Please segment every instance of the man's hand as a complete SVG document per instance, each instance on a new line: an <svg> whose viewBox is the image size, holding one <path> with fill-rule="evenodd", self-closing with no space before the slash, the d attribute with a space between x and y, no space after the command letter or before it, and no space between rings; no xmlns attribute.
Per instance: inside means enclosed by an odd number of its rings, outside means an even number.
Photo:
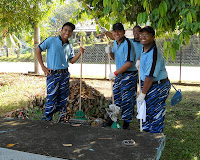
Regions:
<svg viewBox="0 0 200 160"><path fill-rule="evenodd" d="M102 27L100 29L101 33L105 33L107 31L106 28Z"/></svg>
<svg viewBox="0 0 200 160"><path fill-rule="evenodd" d="M112 49L110 45L107 45L105 48L105 52L108 54L110 54Z"/></svg>
<svg viewBox="0 0 200 160"><path fill-rule="evenodd" d="M51 74L49 71L50 70L52 70L47 68L48 67L43 66L42 69L45 75L47 76Z"/></svg>
<svg viewBox="0 0 200 160"><path fill-rule="evenodd" d="M111 80L115 78L117 76L115 72L111 72L109 75L109 80Z"/></svg>
<svg viewBox="0 0 200 160"><path fill-rule="evenodd" d="M137 60L135 66L137 69L138 71L140 67L140 60Z"/></svg>
<svg viewBox="0 0 200 160"><path fill-rule="evenodd" d="M142 103L143 103L143 102L145 98L146 94L142 93L141 92L137 99L137 102Z"/></svg>
<svg viewBox="0 0 200 160"><path fill-rule="evenodd" d="M85 48L81 46L79 50L79 51L82 55L85 51Z"/></svg>

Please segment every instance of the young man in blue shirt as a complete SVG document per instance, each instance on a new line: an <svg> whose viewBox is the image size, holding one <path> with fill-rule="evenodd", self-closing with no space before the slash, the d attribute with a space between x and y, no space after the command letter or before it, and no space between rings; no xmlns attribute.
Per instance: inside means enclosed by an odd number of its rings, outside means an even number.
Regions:
<svg viewBox="0 0 200 160"><path fill-rule="evenodd" d="M135 48L136 54L136 60L138 60L141 54L141 53L143 46L140 42L140 33L141 27L139 26L134 26L133 31L133 33L134 39L131 39L131 40L133 43Z"/></svg>
<svg viewBox="0 0 200 160"><path fill-rule="evenodd" d="M74 51L72 45L70 44L68 39L72 36L73 30L75 29L75 25L70 22L66 22L62 27L60 36L56 37L50 37L45 40L40 44L38 46L35 51L38 60L40 64L43 71L47 77L47 100L45 109L45 113L43 119L47 121L51 121L54 113L59 112L62 114L60 119L64 119L64 118L66 111L66 106L67 98L69 94L69 84L70 74L68 70L69 65L68 64L69 62L74 63L78 60L81 54L83 54L85 49L81 46L78 55L74 55ZM47 66L45 66L42 59L41 52L45 50L47 50Z"/></svg>
<svg viewBox="0 0 200 160"><path fill-rule="evenodd" d="M143 103L144 99L146 102L146 122L143 122L143 130L152 133L162 133L163 131L164 126L165 108L165 102L169 94L170 89L171 87L170 82L168 78L167 72L165 68L165 61L162 55L156 45L155 40L155 32L153 28L149 26L147 26L140 30L140 42L142 43L143 47L143 48L140 59L140 71L141 83L142 91L138 97L137 100L139 103Z"/></svg>
<svg viewBox="0 0 200 160"><path fill-rule="evenodd" d="M115 39L114 44L112 50L108 45L105 50L108 55L109 53L111 57L115 60L116 66L116 71L111 73L110 72L109 79L111 80L115 78L114 85L113 84L114 101L115 105L121 108L122 114L121 113L123 122L124 121L123 125L123 129L127 129L129 128L129 124L132 120L134 112L134 106L136 103L137 84L138 76L137 70L135 66L136 56L136 55L133 43L127 38L125 36L125 32L124 27L121 23L117 23L113 25L113 30L112 34Z"/></svg>

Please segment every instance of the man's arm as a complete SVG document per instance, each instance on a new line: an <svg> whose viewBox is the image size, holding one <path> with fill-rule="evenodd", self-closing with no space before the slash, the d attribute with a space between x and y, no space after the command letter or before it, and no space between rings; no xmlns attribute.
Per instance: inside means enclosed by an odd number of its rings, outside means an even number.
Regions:
<svg viewBox="0 0 200 160"><path fill-rule="evenodd" d="M122 73L128 70L133 64L132 62L126 62L121 68L114 72L117 74L117 75Z"/></svg>
<svg viewBox="0 0 200 160"><path fill-rule="evenodd" d="M115 40L115 39L111 32L107 31L103 33L110 38L110 39Z"/></svg>
<svg viewBox="0 0 200 160"><path fill-rule="evenodd" d="M35 53L39 63L42 69L45 74L45 75L49 75L50 73L48 69L44 64L42 58L41 51L39 47L38 46L35 50Z"/></svg>
<svg viewBox="0 0 200 160"><path fill-rule="evenodd" d="M73 57L70 61L72 64L76 62L79 58L81 55L82 54L84 53L85 49L84 47L80 47L79 52L76 56Z"/></svg>
<svg viewBox="0 0 200 160"><path fill-rule="evenodd" d="M114 61L115 57L114 59L114 53L113 54L111 51L110 56Z"/></svg>
<svg viewBox="0 0 200 160"><path fill-rule="evenodd" d="M146 94L151 86L153 82L153 79L155 78L151 77L145 77L145 79L142 91L143 94Z"/></svg>

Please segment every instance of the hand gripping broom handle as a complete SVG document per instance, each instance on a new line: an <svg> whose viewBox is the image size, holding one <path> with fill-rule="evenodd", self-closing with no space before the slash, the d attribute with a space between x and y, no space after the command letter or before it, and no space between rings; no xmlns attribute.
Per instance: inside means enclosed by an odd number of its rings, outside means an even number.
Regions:
<svg viewBox="0 0 200 160"><path fill-rule="evenodd" d="M80 97L79 102L79 112L81 109L81 97L82 89L81 91L82 87L82 52L81 54L81 63L80 76L80 95L79 99ZM81 37L81 47L83 47L83 34Z"/></svg>

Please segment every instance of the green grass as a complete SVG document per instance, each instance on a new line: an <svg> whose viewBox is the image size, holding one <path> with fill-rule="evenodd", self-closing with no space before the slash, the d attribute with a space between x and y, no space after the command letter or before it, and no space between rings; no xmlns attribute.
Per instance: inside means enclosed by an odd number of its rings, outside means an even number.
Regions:
<svg viewBox="0 0 200 160"><path fill-rule="evenodd" d="M0 74L0 114L2 117L3 113L4 113L9 111L19 109L17 108L22 108L26 107L31 100L36 96L44 96L45 94L46 89L45 88L46 86L45 81L45 77L23 76L25 75L19 74Z"/></svg>
<svg viewBox="0 0 200 160"><path fill-rule="evenodd" d="M200 160L200 95L200 87L178 86L174 86L178 89L181 89L183 97L181 102L174 106L170 106L170 101L175 92L173 88L171 89L169 97L166 103L166 112L164 132L166 136L166 145L162 153L161 160ZM20 108L26 107L27 104L31 101L33 97L44 97L46 90L46 84L45 77L26 76L19 74L0 74L0 114L1 116L6 112ZM138 130L138 120L135 118L131 125L131 128Z"/></svg>
<svg viewBox="0 0 200 160"><path fill-rule="evenodd" d="M34 52L33 55L30 53L26 53L28 54L21 54L19 58L18 59L16 54L14 55L9 55L9 57L4 56L6 55L0 57L0 62L34 62ZM44 55L47 53L43 52L45 53L42 53L43 60L45 60L46 56Z"/></svg>
<svg viewBox="0 0 200 160"><path fill-rule="evenodd" d="M177 86L175 87L180 88L181 88L183 97L181 102L178 104L174 106L170 106L170 102L171 98L175 93L174 89L171 89L171 92L166 104L166 111L165 124L164 133L166 136L166 145L164 150L162 154L161 160L191 160L200 159L200 97L199 99L200 91L200 87Z"/></svg>

